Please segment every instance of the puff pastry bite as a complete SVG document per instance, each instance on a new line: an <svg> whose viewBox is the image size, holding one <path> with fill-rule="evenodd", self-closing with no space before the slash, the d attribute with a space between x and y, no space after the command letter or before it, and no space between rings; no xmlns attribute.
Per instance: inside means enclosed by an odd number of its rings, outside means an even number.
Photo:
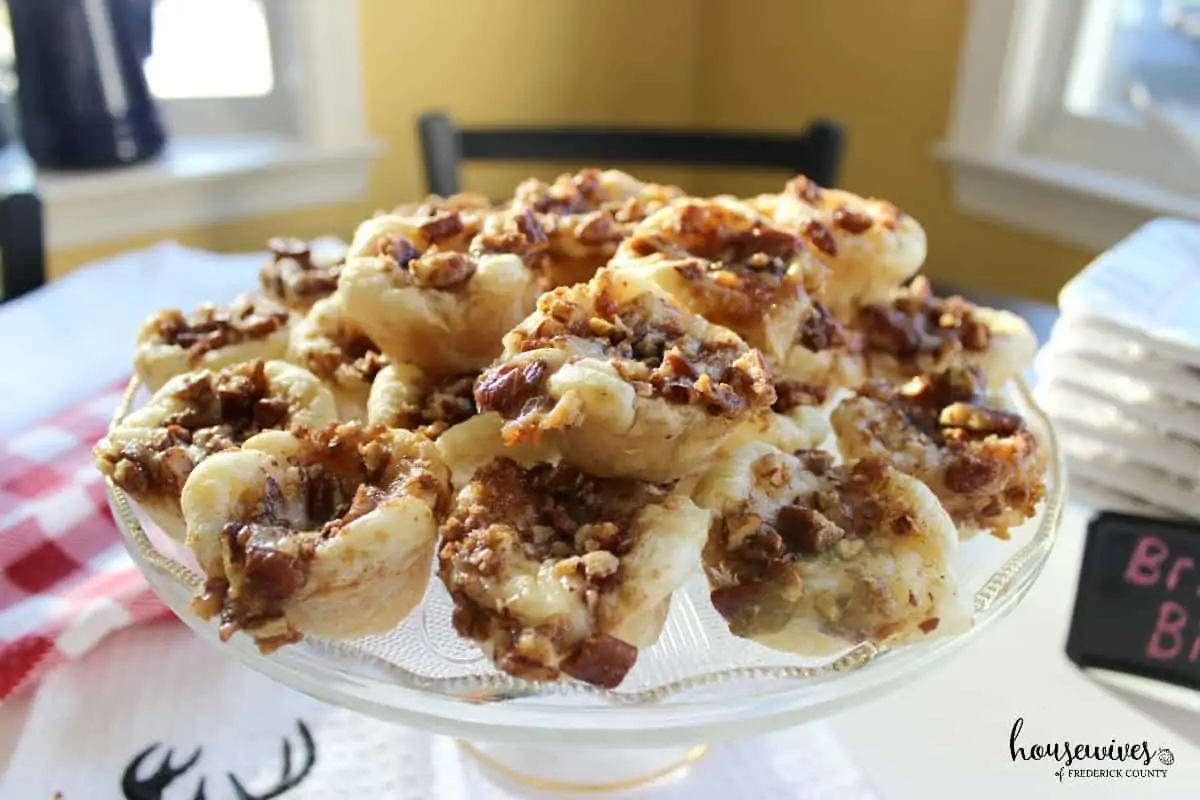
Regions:
<svg viewBox="0 0 1200 800"><path fill-rule="evenodd" d="M432 216L439 212L457 212L471 214L485 215L490 212L498 211L489 198L482 194L465 192L461 192L444 197L436 194L427 195L421 202L406 204L397 207L390 213L402 216Z"/></svg>
<svg viewBox="0 0 1200 800"><path fill-rule="evenodd" d="M141 325L135 339L134 370L141 381L152 391L159 389L174 376L200 369L215 369L254 359L279 359L287 350L291 318L287 309L268 299L241 296L228 306L220 306L209 303L201 304L189 315L178 309L166 309L149 316Z"/></svg>
<svg viewBox="0 0 1200 800"><path fill-rule="evenodd" d="M439 573L455 604L454 629L477 643L499 668L521 678L552 681L564 675L605 688L617 687L634 664L639 650L656 642L666 618L671 594L695 572L705 538L709 516L682 493L635 480L592 478L569 466L542 464L527 468L503 457L480 469L461 492L440 534Z"/></svg>
<svg viewBox="0 0 1200 800"><path fill-rule="evenodd" d="M861 332L868 371L872 377L899 382L923 373L936 372L953 367L980 367L991 389L1000 389L1033 361L1037 346L1036 336L1026 321L1011 312L978 306L960 297L939 298L934 295L930 282L923 276L917 276L909 286L894 290L887 300L870 304L858 310L854 326Z"/></svg>
<svg viewBox="0 0 1200 800"><path fill-rule="evenodd" d="M342 420L363 419L367 417L368 400L375 378L389 362L378 347L349 316L340 297L334 296L321 300L292 328L287 360L304 367L323 381L330 389L337 404L338 418Z"/></svg>
<svg viewBox="0 0 1200 800"><path fill-rule="evenodd" d="M368 404L369 422L417 431L436 441L443 460L451 470L456 488L461 488L474 474L476 469L500 457L510 457L525 466L554 460L557 454L545 443L505 444L502 432L504 421L497 413L479 414L473 391L477 373L447 376L434 376L411 364L393 364L382 369L372 386Z"/></svg>
<svg viewBox="0 0 1200 800"><path fill-rule="evenodd" d="M750 417L736 426L730 435L723 441L716 457L722 458L750 442L767 442L786 452L816 448L828 440L832 432L829 424L830 392L826 385L775 379L776 399L769 411Z"/></svg>
<svg viewBox="0 0 1200 800"><path fill-rule="evenodd" d="M346 311L394 362L411 363L436 374L459 374L482 368L500 352L502 335L531 311L538 292L536 277L518 253L465 252L475 235L458 212L446 211L427 217L380 216L363 223L357 231L338 288Z"/></svg>
<svg viewBox="0 0 1200 800"><path fill-rule="evenodd" d="M920 224L888 201L862 197L847 191L822 188L802 174L788 181L782 193L753 199L751 205L768 214L782 227L798 232L832 270L822 299L843 319L849 319L855 307L885 298L888 292L914 275L924 262L927 250L926 235Z"/></svg>
<svg viewBox="0 0 1200 800"><path fill-rule="evenodd" d="M418 431L435 440L450 428L475 416L477 412L473 391L478 372L446 376L433 375L412 364L390 364L380 371L372 385L367 405L369 422Z"/></svg>
<svg viewBox="0 0 1200 800"><path fill-rule="evenodd" d="M1004 539L1008 528L1020 525L1033 515L1045 492L1044 476L1047 465L1044 448L1019 415L988 406L983 376L975 369L953 368L940 373L919 376L899 386L879 381L868 382L856 395L841 402L830 415L841 453L848 459L879 457L906 474L914 475L931 488L955 522L964 538L987 529Z"/></svg>
<svg viewBox="0 0 1200 800"><path fill-rule="evenodd" d="M644 274L694 312L719 325L726 326L764 353L775 374L801 380L856 386L861 380L861 358L844 327L814 294L822 291L828 270L798 235L774 226L747 205L731 198L700 199L690 198L675 201L643 221L621 245L612 264Z"/></svg>
<svg viewBox="0 0 1200 800"><path fill-rule="evenodd" d="M728 622L731 632L775 648L808 656L829 655L864 640L895 646L935 635L959 633L969 627L970 615L957 596L952 564L958 541L953 523L927 487L874 458L836 467L830 454L817 450L787 454L765 443L751 443L715 465L695 489L694 498L699 505L716 512L703 558L714 607Z"/></svg>
<svg viewBox="0 0 1200 800"><path fill-rule="evenodd" d="M294 425L324 426L335 420L334 398L315 376L300 368L283 362L254 360L218 371L199 371L174 377L151 397L147 404L126 416L95 447L92 454L99 470L133 498L162 531L182 542L185 527L180 506L181 491L195 467L209 456L234 447L263 430Z"/></svg>
<svg viewBox="0 0 1200 800"><path fill-rule="evenodd" d="M678 187L643 182L624 172L589 168L574 174L562 174L551 184L531 178L517 186L511 205L516 210L528 209L537 213L548 234L548 260L544 265L548 288L585 282L614 255L622 239L629 235L633 225L671 201L685 195Z"/></svg>
<svg viewBox="0 0 1200 800"><path fill-rule="evenodd" d="M474 393L480 411L493 411L505 418L504 436L507 443L539 442L545 434L552 434L554 446L568 462L592 475L660 481L674 480L699 468L737 424L769 408L776 398L771 376L761 354L727 329L709 323L684 308L645 277L629 271L604 268L588 283L559 288L539 298L537 311L505 337L502 357L480 375Z"/></svg>
<svg viewBox="0 0 1200 800"><path fill-rule="evenodd" d="M260 284L265 295L290 309L304 313L317 301L332 294L336 290L345 254L345 246L317 251L313 244L300 239L288 237L277 237L267 241L272 256L262 267L259 274Z"/></svg>
<svg viewBox="0 0 1200 800"><path fill-rule="evenodd" d="M187 542L208 577L204 590L193 602L193 609L206 619L219 615L223 640L240 629L250 635L265 653L308 635L345 639L393 629L420 601L427 586L439 522L449 504L449 475L432 442L417 434L354 422L317 429L265 432L246 441L240 449L217 454L197 467L183 490L182 507L187 526Z"/></svg>

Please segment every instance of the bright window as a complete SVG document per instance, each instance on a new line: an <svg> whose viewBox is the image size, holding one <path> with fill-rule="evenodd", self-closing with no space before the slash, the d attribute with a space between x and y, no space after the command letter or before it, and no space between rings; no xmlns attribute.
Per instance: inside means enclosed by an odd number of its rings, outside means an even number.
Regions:
<svg viewBox="0 0 1200 800"><path fill-rule="evenodd" d="M1086 7L1064 99L1066 108L1073 113L1135 123L1141 113L1132 101L1136 98L1187 113L1200 112L1200 2L1165 2L1161 0L1093 0Z"/></svg>
<svg viewBox="0 0 1200 800"><path fill-rule="evenodd" d="M267 16L261 0L155 0L152 54L145 64L146 75L153 94L161 99L253 97L270 95L275 85Z"/></svg>
<svg viewBox="0 0 1200 800"><path fill-rule="evenodd" d="M145 63L146 76L153 95L160 100L168 128L176 136L298 135L296 91L286 91L275 74L287 58L296 59L296 51L286 39L292 31L287 12L296 10L293 0L153 0L153 28L152 53ZM6 6L0 5L0 90L15 88L13 43Z"/></svg>
<svg viewBox="0 0 1200 800"><path fill-rule="evenodd" d="M1106 248L1149 218L1169 215L1200 219L1200 6L1200 0L970 0L951 132L939 151L956 166L956 198L965 209L1096 249Z"/></svg>

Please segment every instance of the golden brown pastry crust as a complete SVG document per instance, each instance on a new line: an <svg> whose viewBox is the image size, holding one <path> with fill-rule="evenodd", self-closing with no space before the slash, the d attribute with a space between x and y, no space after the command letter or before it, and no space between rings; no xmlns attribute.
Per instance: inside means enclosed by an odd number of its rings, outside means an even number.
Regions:
<svg viewBox="0 0 1200 800"><path fill-rule="evenodd" d="M547 433L567 461L593 475L663 481L676 479L699 468L737 424L765 410L776 400L770 374L760 354L727 329L712 325L687 310L647 279L629 271L602 269L589 283L557 289L540 297L537 311L506 336L503 356L481 374L474 393L480 411L495 411L507 420L504 437L509 443L539 441Z"/></svg>
<svg viewBox="0 0 1200 800"><path fill-rule="evenodd" d="M612 261L615 267L634 270L650 278L684 305L714 323L728 327L763 353L777 376L837 386L861 383L861 362L856 341L822 301L814 298L824 287L827 269L798 235L775 226L744 203L730 198L679 199L639 224L623 243Z"/></svg>
<svg viewBox="0 0 1200 800"><path fill-rule="evenodd" d="M335 293L346 251L318 255L314 253L312 244L303 240L289 237L276 237L267 241L271 256L260 270L259 277L262 290L267 297L292 310L303 313L319 300Z"/></svg>
<svg viewBox="0 0 1200 800"><path fill-rule="evenodd" d="M475 215L482 218L499 211L486 196L478 193L461 192L445 197L434 194L427 195L421 202L404 204L392 210L392 214L402 216L431 217L440 212L449 211Z"/></svg>
<svg viewBox="0 0 1200 800"><path fill-rule="evenodd" d="M535 276L517 253L466 252L475 234L458 212L444 211L429 217L378 216L359 226L339 284L339 295L348 314L393 361L414 364L436 374L458 374L481 368L500 352L502 335L531 311L538 291Z"/></svg>
<svg viewBox="0 0 1200 800"><path fill-rule="evenodd" d="M684 195L681 189L673 186L644 183L623 171L588 168L574 174L561 174L551 185L531 178L517 186L511 205L517 211L528 209L536 213L548 237L548 260L544 265L547 288L586 282L614 255L622 239L629 235L633 225L671 201Z"/></svg>
<svg viewBox="0 0 1200 800"><path fill-rule="evenodd" d="M498 667L517 677L551 681L565 675L605 688L616 688L634 664L639 649L654 644L666 619L671 594L694 572L703 545L708 516L683 495L660 486L624 479L595 479L567 466L542 464L526 468L509 459L499 459L478 470L462 492L441 531L439 573L455 604L454 626L461 635L477 642Z"/></svg>
<svg viewBox="0 0 1200 800"><path fill-rule="evenodd" d="M895 382L902 382L917 375L954 368L979 367L991 388L1000 389L1030 364L1036 352L1036 336L1024 320L1010 312L978 306L960 297L936 297L928 280L919 275L909 286L894 290L887 300L867 305L857 311L854 326L862 337L868 372L873 377Z"/></svg>
<svg viewBox="0 0 1200 800"><path fill-rule="evenodd" d="M174 376L200 369L216 369L255 359L281 359L287 348L291 318L287 309L268 299L240 296L227 307L204 302L188 315L177 309L165 309L150 316L141 325L135 339L134 370L149 390L156 391Z"/></svg>
<svg viewBox="0 0 1200 800"><path fill-rule="evenodd" d="M417 606L425 593L438 523L449 505L449 474L431 442L417 434L358 423L339 423L324 429L266 432L247 441L240 449L217 454L195 469L183 490L182 506L187 526L187 541L209 579L192 606L202 617L220 616L222 639L243 629L265 653L309 634L331 638L350 638L390 630Z"/></svg>
<svg viewBox="0 0 1200 800"><path fill-rule="evenodd" d="M386 367L379 373L372 387L368 403L368 421L393 427L419 431L434 441L450 428L468 420L478 414L472 389L479 373L473 372L461 375L433 376L412 364L394 364Z"/></svg>
<svg viewBox="0 0 1200 800"><path fill-rule="evenodd" d="M124 417L95 447L92 454L99 470L133 498L163 531L182 542L184 535L180 498L184 485L197 464L213 454L236 447L263 430L300 425L324 426L335 420L334 398L315 376L298 367L278 361L255 360L216 371L199 371L176 376L153 395L146 405Z"/></svg>
<svg viewBox="0 0 1200 800"><path fill-rule="evenodd" d="M790 455L764 443L751 443L715 465L693 492L697 503L716 512L703 557L715 607L728 622L732 633L803 655L827 655L864 640L895 645L925 638L929 633L957 633L969 626L969 614L957 598L952 563L958 540L953 525L929 490L917 480L893 470L876 458L834 467L830 453L813 450Z"/></svg>
<svg viewBox="0 0 1200 800"><path fill-rule="evenodd" d="M348 315L340 298L335 296L318 301L292 329L287 359L309 370L329 387L337 404L338 418L345 421L366 418L369 395L377 375L389 362L378 347Z"/></svg>
<svg viewBox="0 0 1200 800"><path fill-rule="evenodd" d="M840 450L846 458L880 457L899 470L918 478L932 489L965 537L986 529L1005 539L1008 527L1016 527L1032 516L1045 493L1046 454L1039 440L1018 415L988 406L984 381L978 370L954 368L941 373L918 376L900 387L877 381L866 384L855 397L844 400L830 415Z"/></svg>
<svg viewBox="0 0 1200 800"><path fill-rule="evenodd" d="M771 217L780 226L799 233L832 270L822 298L841 319L850 319L856 307L885 298L888 292L914 275L924 262L926 251L926 235L920 224L888 201L863 197L841 190L822 188L802 174L787 182L782 193L754 198L749 201L752 206Z"/></svg>

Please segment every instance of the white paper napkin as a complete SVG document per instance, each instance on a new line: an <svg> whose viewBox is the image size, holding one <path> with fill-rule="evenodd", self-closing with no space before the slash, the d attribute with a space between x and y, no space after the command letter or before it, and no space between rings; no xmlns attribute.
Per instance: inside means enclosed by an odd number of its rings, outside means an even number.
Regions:
<svg viewBox="0 0 1200 800"><path fill-rule="evenodd" d="M1176 219L1158 219L1147 224L1098 258L1065 286L1059 296L1059 305L1065 315L1093 315L1142 332L1180 351L1200 352L1200 315L1195 314L1200 297L1200 225Z"/></svg>
<svg viewBox="0 0 1200 800"><path fill-rule="evenodd" d="M152 747L135 773L145 788L170 749L172 766L179 767L197 754L195 764L161 792L134 796L178 800L194 798L202 779L207 800L238 798L229 776L234 774L253 798L279 784L284 765L284 740L290 744L290 776L304 774L308 753L314 753L312 766L294 788L279 796L292 800L314 798L470 800L535 796L497 786L451 739L380 721L322 703L274 683L233 661L176 624L167 623L124 631L82 661L72 663L48 678L38 693L0 789L0 798L47 800L60 791L64 800L123 800L122 777L133 758ZM826 727L817 724L713 747L683 777L621 796L644 798L819 798L855 800L877 797Z"/></svg>

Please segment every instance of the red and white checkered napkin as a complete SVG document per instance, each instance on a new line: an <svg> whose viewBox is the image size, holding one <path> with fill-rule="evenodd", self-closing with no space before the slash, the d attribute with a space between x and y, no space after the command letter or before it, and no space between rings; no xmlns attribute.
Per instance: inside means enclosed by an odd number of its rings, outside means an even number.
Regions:
<svg viewBox="0 0 1200 800"><path fill-rule="evenodd" d="M123 546L106 500L104 481L91 462L91 447L104 434L124 390L122 384L0 444L0 703L34 682L55 666L83 654L110 632L139 622L171 616L138 572Z"/></svg>

